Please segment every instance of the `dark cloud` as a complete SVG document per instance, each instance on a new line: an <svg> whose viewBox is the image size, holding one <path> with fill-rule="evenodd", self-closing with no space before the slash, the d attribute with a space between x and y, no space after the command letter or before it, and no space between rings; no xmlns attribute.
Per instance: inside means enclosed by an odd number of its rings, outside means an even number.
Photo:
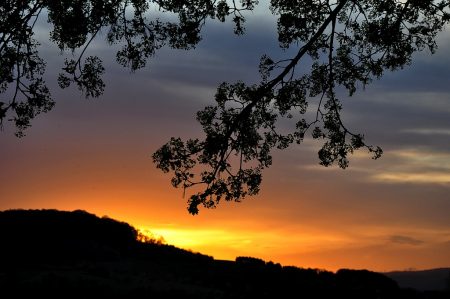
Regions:
<svg viewBox="0 0 450 299"><path fill-rule="evenodd" d="M397 149L402 148L414 148L426 146L437 151L448 151L448 147L450 135L438 134L450 127L450 102L447 98L447 94L441 93L436 94L391 92L378 89L373 89L361 92L353 98L343 100L344 121L352 130L364 134L369 142L377 144L385 148Z"/></svg>
<svg viewBox="0 0 450 299"><path fill-rule="evenodd" d="M416 246L421 245L425 242L411 237L400 235L393 235L388 238L388 239L390 242L404 245L409 245Z"/></svg>

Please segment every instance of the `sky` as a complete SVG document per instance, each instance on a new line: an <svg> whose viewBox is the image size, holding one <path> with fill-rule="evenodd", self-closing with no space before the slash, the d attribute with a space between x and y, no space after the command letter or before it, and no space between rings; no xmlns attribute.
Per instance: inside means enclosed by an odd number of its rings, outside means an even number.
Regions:
<svg viewBox="0 0 450 299"><path fill-rule="evenodd" d="M199 215L190 216L182 190L171 187L169 174L164 174L152 164L151 154L172 137L188 138L201 136L201 128L195 119L195 113L213 101L216 88L223 81L257 82L259 58L263 53L288 57L293 52L280 50L277 41L275 20L261 11L249 14L246 34L240 38L233 34L231 25L209 22L202 32L203 39L195 50L185 51L162 48L149 62L146 68L133 73L114 62L114 50L98 39L88 51L103 58L106 67L104 95L98 99L86 99L75 89L61 90L56 85L56 78L64 58L52 43L45 39L48 29L43 21L38 24L37 35L42 36L40 52L47 62L46 78L57 104L52 111L35 119L25 138L14 138L14 129L6 124L0 135L0 209L40 209L81 210L127 222L158 237L162 236L167 243L223 259L233 260L238 256L251 256L287 265L335 270L342 268L367 269L378 271L450 267L450 119L450 31L444 32L438 38L439 49L433 56L426 52L415 55L413 64L398 72L390 73L349 98L343 98L345 124L356 131L364 133L368 142L383 147L384 155L374 162L364 150L353 154L348 170L319 166L317 154L321 144L308 138L302 145L274 152L272 166L264 172L260 194L238 203L223 202L215 209L201 209Z"/></svg>

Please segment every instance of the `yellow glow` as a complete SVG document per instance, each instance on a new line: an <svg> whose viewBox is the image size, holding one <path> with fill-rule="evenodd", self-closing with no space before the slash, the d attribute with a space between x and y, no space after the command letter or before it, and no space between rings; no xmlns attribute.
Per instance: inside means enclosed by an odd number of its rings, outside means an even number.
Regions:
<svg viewBox="0 0 450 299"><path fill-rule="evenodd" d="M229 242L233 240L233 236L225 231L219 230L195 230L183 229L161 228L142 228L141 230L144 232L150 232L155 238L163 237L168 244L172 244L182 248L189 249L204 245L207 245L213 243L225 242Z"/></svg>
<svg viewBox="0 0 450 299"><path fill-rule="evenodd" d="M217 259L224 259L233 260L238 256L253 256L275 261L280 262L276 257L300 254L304 254L329 249L341 248L353 241L346 237L333 235L328 232L322 232L296 233L288 231L276 230L271 231L249 230L193 229L166 227L152 228L139 226L139 230L157 239L161 236L168 244L213 256Z"/></svg>
<svg viewBox="0 0 450 299"><path fill-rule="evenodd" d="M296 231L286 230L237 230L182 228L172 224L167 227L152 228L140 226L141 231L150 233L157 238L162 236L168 244L212 256L216 259L234 260L238 256L251 256L280 263L284 265L295 265L301 267L320 268L335 271L341 268L367 268L380 271L400 269L401 259L392 259L392 256L406 256L410 259L414 259L432 250L430 246L438 245L443 240L450 240L450 232L446 229L440 231L421 229L407 229L400 227L372 227L356 228L351 232L341 235L327 231L312 231L300 233ZM428 263L437 263L445 260L446 253L441 250L436 257L430 256ZM419 240L417 245L405 242L395 241L394 236L404 236L411 236L411 240ZM413 265L417 268L421 267L421 263ZM384 259L385 264L379 262Z"/></svg>

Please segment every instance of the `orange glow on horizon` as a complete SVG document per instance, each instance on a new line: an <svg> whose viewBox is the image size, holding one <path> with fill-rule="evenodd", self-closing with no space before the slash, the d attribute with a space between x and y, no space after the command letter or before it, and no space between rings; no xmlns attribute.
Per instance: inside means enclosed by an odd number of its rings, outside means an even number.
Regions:
<svg viewBox="0 0 450 299"><path fill-rule="evenodd" d="M297 234L290 232L275 231L271 232L256 230L190 229L173 227L166 228L158 227L151 228L147 227L139 227L140 231L147 232L157 239L161 237L170 245L212 256L216 259L227 260L234 260L239 256L252 256L284 265L291 265L306 268L316 268L334 271L343 268L366 269L383 272L387 271L408 269L399 265L406 259L414 259L430 249L426 245L415 248L409 248L408 244L399 244L392 246L386 243L384 249L373 241L367 240L361 240L361 244L357 244L358 240L343 236L333 235L328 232L311 232L307 234ZM444 249L439 252L435 252L435 257L429 257L427 262L438 266L447 254ZM425 263L418 263L409 268L426 269L431 268ZM375 237L383 234L375 228L372 233ZM396 254L398 258L391 257Z"/></svg>
<svg viewBox="0 0 450 299"><path fill-rule="evenodd" d="M82 152L72 160L66 160L59 147L53 156L44 151L36 151L37 158L29 162L25 160L10 167L10 172L3 177L4 193L0 208L46 209L73 210L81 209L100 217L105 216L128 223L143 231L148 230L158 238L162 237L168 244L212 256L216 259L234 260L239 256L250 256L277 263L307 268L317 268L335 271L341 268L367 269L377 271L403 270L408 268L425 269L450 266L450 229L444 220L435 224L425 218L418 217L425 211L422 206L406 211L421 201L409 201L409 194L403 195L403 189L389 196L380 192L373 174L365 176L365 182L358 179L365 175L363 163L345 171L308 170L308 163L295 165L288 158L279 162L279 166L267 171L260 195L246 199L241 203L223 202L214 210L202 209L198 216L189 215L186 209L187 198L182 198L182 190L171 188L169 177L154 168L148 158L149 149L143 149L138 153L131 151L136 145L127 145L127 149L115 147L116 155L103 155L104 148L91 152ZM25 189L16 180L19 175L22 180L28 182ZM285 174L284 169L291 166L292 173ZM30 168L42 171L26 171ZM361 201L371 196L370 200Z"/></svg>

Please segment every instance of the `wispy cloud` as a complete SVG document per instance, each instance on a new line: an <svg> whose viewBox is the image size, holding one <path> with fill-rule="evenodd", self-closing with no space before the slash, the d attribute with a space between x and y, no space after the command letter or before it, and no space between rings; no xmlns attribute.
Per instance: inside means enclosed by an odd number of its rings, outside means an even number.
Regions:
<svg viewBox="0 0 450 299"><path fill-rule="evenodd" d="M393 183L436 183L443 184L450 183L450 174L434 173L417 173L413 174L405 172L392 172L390 173L382 173L374 175L373 178L378 181L381 181Z"/></svg>
<svg viewBox="0 0 450 299"><path fill-rule="evenodd" d="M407 133L423 135L446 135L450 136L450 129L442 128L416 128L412 129L406 129L399 132L403 133Z"/></svg>
<svg viewBox="0 0 450 299"><path fill-rule="evenodd" d="M438 152L422 150L404 150L402 151L390 152L386 155L390 155L394 161L384 168L373 174L371 180L394 183L430 183L445 184L450 183L450 153L444 152Z"/></svg>

